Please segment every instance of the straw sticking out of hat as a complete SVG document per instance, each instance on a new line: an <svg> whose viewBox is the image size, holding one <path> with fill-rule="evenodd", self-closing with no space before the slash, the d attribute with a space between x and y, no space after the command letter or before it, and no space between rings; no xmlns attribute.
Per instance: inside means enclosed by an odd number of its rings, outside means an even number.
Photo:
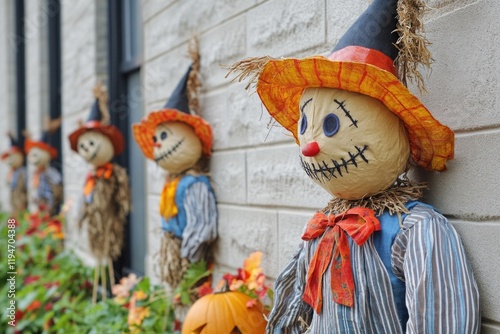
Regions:
<svg viewBox="0 0 500 334"><path fill-rule="evenodd" d="M199 89L201 86L201 82L199 79L200 63L200 59L198 38L195 34L190 42L188 51L189 55L192 60L192 68L189 74L187 84L187 93L190 113L194 114L199 115L200 111L199 94Z"/></svg>
<svg viewBox="0 0 500 334"><path fill-rule="evenodd" d="M244 88L248 90L250 88L254 89L257 82L260 74L269 60L274 60L274 58L268 56L264 56L260 57L252 57L244 59L229 66L222 66L229 70L225 77L226 78L235 72L236 76L230 81L232 82L236 81L240 82L248 79L248 83Z"/></svg>
<svg viewBox="0 0 500 334"><path fill-rule="evenodd" d="M423 65L429 69L433 59L428 47L431 44L424 35L425 32L422 18L428 8L423 0L398 0L397 11L398 21L396 30L399 35L396 45L399 52L396 62L399 68L400 80L406 87L408 81L413 82L418 86L420 92L426 91L424 81L422 76L418 69L418 65Z"/></svg>
<svg viewBox="0 0 500 334"><path fill-rule="evenodd" d="M103 86L101 81L100 81L94 86L93 91L94 96L98 101L99 109L101 113L101 118L100 122L104 125L108 125L110 122L110 117L108 107L108 98L107 91L104 86Z"/></svg>

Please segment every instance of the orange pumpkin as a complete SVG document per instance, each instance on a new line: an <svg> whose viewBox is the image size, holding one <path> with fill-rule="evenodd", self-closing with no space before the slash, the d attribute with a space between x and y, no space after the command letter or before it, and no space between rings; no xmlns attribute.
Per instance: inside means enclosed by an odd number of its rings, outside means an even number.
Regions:
<svg viewBox="0 0 500 334"><path fill-rule="evenodd" d="M259 334L264 333L267 323L264 317L264 309L261 303L257 301L253 306L247 308L247 303L252 299L243 293L234 291L221 291L202 297L193 304L185 319L182 330L182 334Z"/></svg>

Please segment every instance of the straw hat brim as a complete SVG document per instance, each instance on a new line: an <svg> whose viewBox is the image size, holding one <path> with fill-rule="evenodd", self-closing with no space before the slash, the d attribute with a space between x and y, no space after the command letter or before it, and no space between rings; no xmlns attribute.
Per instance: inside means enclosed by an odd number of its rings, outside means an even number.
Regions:
<svg viewBox="0 0 500 334"><path fill-rule="evenodd" d="M412 158L419 165L429 170L441 171L446 169L446 161L452 159L454 154L454 135L453 131L436 120L420 101L391 73L369 64L364 63L340 61L333 61L321 56L315 56L302 59L290 59L270 60L262 70L257 83L257 91L263 103L273 118L285 128L291 132L297 141L297 124L299 120L299 102L304 89L320 87L335 88L355 92L370 96L379 100L403 121L409 135Z"/></svg>
<svg viewBox="0 0 500 334"><path fill-rule="evenodd" d="M19 153L24 154L23 150L21 148L14 146L12 146L0 156L0 160L4 160L8 158L8 156L15 153Z"/></svg>
<svg viewBox="0 0 500 334"><path fill-rule="evenodd" d="M202 152L207 157L211 155L212 139L212 132L210 124L208 123L201 117L181 112L175 109L164 109L152 112L144 119L139 123L133 125L132 128L134 138L145 156L149 159L154 160L153 151L153 137L157 126L162 123L167 122L182 122L191 126L202 143Z"/></svg>
<svg viewBox="0 0 500 334"><path fill-rule="evenodd" d="M27 139L25 141L25 152L28 154L31 149L36 147L44 150L49 152L51 159L53 159L57 158L58 154L58 153L57 149L50 145L44 142L40 141L34 141Z"/></svg>
<svg viewBox="0 0 500 334"><path fill-rule="evenodd" d="M68 136L70 142L70 146L73 151L78 152L77 146L78 144L78 138L83 134L89 131L94 131L99 132L109 138L113 146L115 155L118 155L123 152L125 146L125 142L122 134L116 126L112 125L104 125L97 121L92 121L84 124L79 128L73 132Z"/></svg>

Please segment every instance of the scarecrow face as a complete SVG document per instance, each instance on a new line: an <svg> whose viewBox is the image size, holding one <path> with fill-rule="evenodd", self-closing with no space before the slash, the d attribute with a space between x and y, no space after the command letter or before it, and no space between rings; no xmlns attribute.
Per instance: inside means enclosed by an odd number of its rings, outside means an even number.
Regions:
<svg viewBox="0 0 500 334"><path fill-rule="evenodd" d="M159 166L171 173L180 173L194 166L198 161L202 154L202 145L200 140L197 136L192 127L184 123L178 122L168 122L157 125L153 139L154 144L153 152L154 158Z"/></svg>
<svg viewBox="0 0 500 334"><path fill-rule="evenodd" d="M113 158L114 154L114 149L111 140L106 136L99 132L95 131L87 131L81 135L78 139L77 148L78 152L87 162L96 167L102 166L107 163Z"/></svg>
<svg viewBox="0 0 500 334"><path fill-rule="evenodd" d="M7 158L7 162L10 167L14 169L16 169L23 165L24 157L23 153L15 152L10 154L9 154Z"/></svg>
<svg viewBox="0 0 500 334"><path fill-rule="evenodd" d="M36 147L34 147L29 151L27 159L30 164L37 168L44 168L48 166L51 160L51 157L49 152L40 148Z"/></svg>
<svg viewBox="0 0 500 334"><path fill-rule="evenodd" d="M310 177L334 196L345 199L354 200L375 194L388 188L405 169L410 154L409 141L402 121L378 100L358 93L328 88L312 88L304 90L300 103L300 119L298 125L298 135L301 151L301 165Z"/></svg>

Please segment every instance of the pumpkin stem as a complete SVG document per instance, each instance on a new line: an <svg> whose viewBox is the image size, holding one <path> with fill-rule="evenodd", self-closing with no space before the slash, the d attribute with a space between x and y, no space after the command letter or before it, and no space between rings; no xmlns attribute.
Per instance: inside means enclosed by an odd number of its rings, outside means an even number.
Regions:
<svg viewBox="0 0 500 334"><path fill-rule="evenodd" d="M223 279L223 284L221 288L217 291L214 292L214 294L225 293L230 291L230 287L229 283L227 279Z"/></svg>

